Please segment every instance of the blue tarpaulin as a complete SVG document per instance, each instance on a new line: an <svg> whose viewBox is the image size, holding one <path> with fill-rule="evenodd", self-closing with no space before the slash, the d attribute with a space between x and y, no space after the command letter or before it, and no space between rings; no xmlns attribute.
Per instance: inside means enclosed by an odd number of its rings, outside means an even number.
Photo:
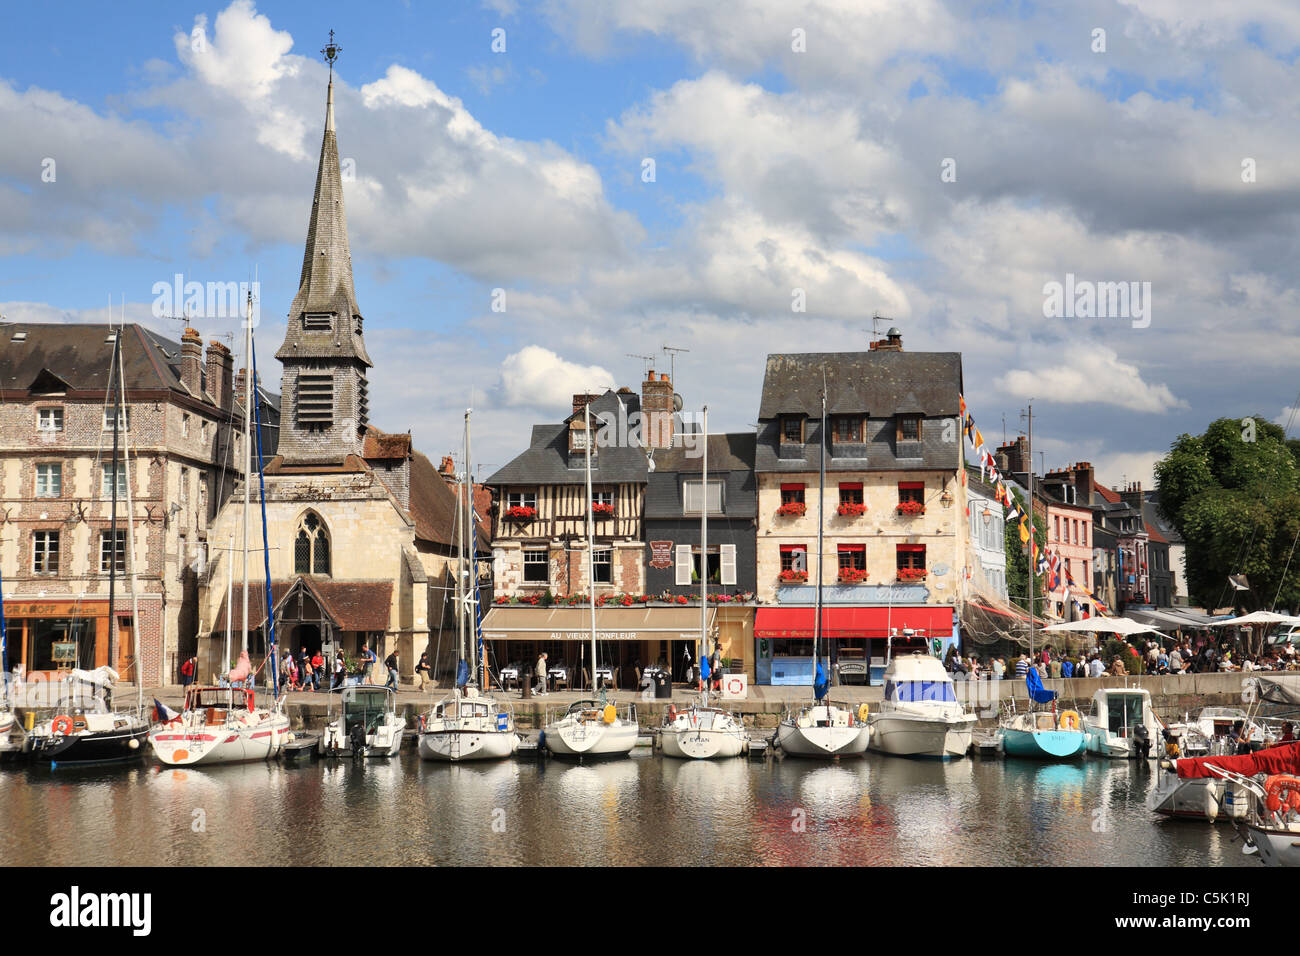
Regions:
<svg viewBox="0 0 1300 956"><path fill-rule="evenodd" d="M467 661L461 659L458 663L456 679L456 685L461 688L465 687L469 681L469 666Z"/></svg>
<svg viewBox="0 0 1300 956"><path fill-rule="evenodd" d="M820 661L818 659L814 681L815 699L820 700L826 696L828 688L828 681L826 673Z"/></svg>
<svg viewBox="0 0 1300 956"><path fill-rule="evenodd" d="M1026 674L1026 682L1029 695L1032 700L1038 703L1048 703L1053 701L1058 697L1057 692L1045 690L1036 668L1030 667Z"/></svg>

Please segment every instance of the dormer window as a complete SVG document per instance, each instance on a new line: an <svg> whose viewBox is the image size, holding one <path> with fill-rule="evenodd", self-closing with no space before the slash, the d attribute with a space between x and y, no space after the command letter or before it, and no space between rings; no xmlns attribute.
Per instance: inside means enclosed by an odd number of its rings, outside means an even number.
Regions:
<svg viewBox="0 0 1300 956"><path fill-rule="evenodd" d="M780 434L782 443L800 444L804 442L804 420L802 416L788 415L781 417L780 426L781 430Z"/></svg>
<svg viewBox="0 0 1300 956"><path fill-rule="evenodd" d="M902 414L898 416L897 441L920 441L922 436L922 416L918 414Z"/></svg>
<svg viewBox="0 0 1300 956"><path fill-rule="evenodd" d="M831 424L833 440L837 443L859 443L863 441L862 417L854 415L837 415L832 417Z"/></svg>
<svg viewBox="0 0 1300 956"><path fill-rule="evenodd" d="M304 313L303 318L303 325L304 331L321 332L331 332L333 329L333 313Z"/></svg>

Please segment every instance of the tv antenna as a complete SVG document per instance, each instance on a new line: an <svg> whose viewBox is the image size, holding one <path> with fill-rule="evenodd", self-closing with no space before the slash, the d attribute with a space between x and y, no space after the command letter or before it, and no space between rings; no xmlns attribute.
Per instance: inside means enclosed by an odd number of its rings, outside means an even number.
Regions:
<svg viewBox="0 0 1300 956"><path fill-rule="evenodd" d="M643 380L647 377L654 359L654 356L632 353L625 353L626 357L636 358L642 360L644 364L643 375Z"/></svg>
<svg viewBox="0 0 1300 956"><path fill-rule="evenodd" d="M883 322L888 323L892 326L895 320L890 317L880 315L879 310L873 310L872 319L872 330L873 340L880 336L879 324Z"/></svg>
<svg viewBox="0 0 1300 956"><path fill-rule="evenodd" d="M675 389L676 386L675 371L675 355L678 353L687 353L691 351L685 348L681 348L664 345L661 350L669 354L670 360L670 379Z"/></svg>

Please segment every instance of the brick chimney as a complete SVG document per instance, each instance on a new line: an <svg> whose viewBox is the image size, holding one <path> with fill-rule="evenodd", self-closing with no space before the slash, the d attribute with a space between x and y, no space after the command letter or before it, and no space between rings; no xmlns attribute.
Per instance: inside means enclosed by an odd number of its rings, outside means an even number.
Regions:
<svg viewBox="0 0 1300 956"><path fill-rule="evenodd" d="M194 397L201 397L202 341L200 333L192 328L186 328L181 338L181 381Z"/></svg>
<svg viewBox="0 0 1300 956"><path fill-rule="evenodd" d="M232 380L233 358L229 348L217 340L211 340L208 345L207 354L207 374L208 392L219 409L228 411L232 406Z"/></svg>
<svg viewBox="0 0 1300 956"><path fill-rule="evenodd" d="M453 479L455 475L454 458L450 455L446 455L442 457L438 470L443 477L449 479Z"/></svg>
<svg viewBox="0 0 1300 956"><path fill-rule="evenodd" d="M1025 436L1019 436L1013 442L1000 446L996 452L1000 461L1004 455L1007 463L1005 470L1009 475L1026 474L1030 471L1029 465L1028 444Z"/></svg>
<svg viewBox="0 0 1300 956"><path fill-rule="evenodd" d="M240 368L235 375L234 384L233 403L242 407L244 401L246 380L246 369Z"/></svg>
<svg viewBox="0 0 1300 956"><path fill-rule="evenodd" d="M650 448L671 448L673 443L674 419L674 394L672 384L667 374L656 375L654 371L650 370L642 387L641 409L642 421L642 441L644 446Z"/></svg>
<svg viewBox="0 0 1300 956"><path fill-rule="evenodd" d="M1078 492L1078 501L1083 504L1092 504L1095 489L1094 470L1090 462L1079 462L1071 466L1071 470Z"/></svg>
<svg viewBox="0 0 1300 956"><path fill-rule="evenodd" d="M1129 483L1120 494L1121 500L1127 505L1140 511L1142 507L1143 497L1142 486L1140 482Z"/></svg>
<svg viewBox="0 0 1300 956"><path fill-rule="evenodd" d="M869 349L872 351L903 351L901 331L895 327L891 327L886 334L886 338L869 343Z"/></svg>

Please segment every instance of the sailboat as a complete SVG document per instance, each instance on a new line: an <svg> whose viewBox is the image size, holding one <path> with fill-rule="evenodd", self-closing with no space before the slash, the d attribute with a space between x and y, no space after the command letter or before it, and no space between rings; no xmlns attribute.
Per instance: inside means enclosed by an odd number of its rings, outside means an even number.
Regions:
<svg viewBox="0 0 1300 956"><path fill-rule="evenodd" d="M246 353L249 357L250 373L245 378L244 433L243 582L242 649L236 666L227 673L228 686L189 686L181 714L155 725L148 740L160 762L175 766L204 765L274 758L292 737L282 698L270 708L258 705L252 685L253 671L248 653L249 549L249 518L252 472L252 418L257 417L258 477L261 488L262 529L269 641L267 659L271 666L271 687L275 689L276 646L267 540L264 481L262 471L260 412L253 397L257 373L253 340L250 293L246 326ZM233 609L227 606L227 618Z"/></svg>
<svg viewBox="0 0 1300 956"><path fill-rule="evenodd" d="M1058 692L1045 690L1036 669L1032 667L1027 670L1026 682L1032 709L1024 713L1009 713L1001 718L998 732L1004 753L1009 756L1048 759L1070 759L1082 755L1086 748L1086 735L1077 711L1067 710L1057 715L1055 703ZM1032 703L1053 705L1051 710L1033 710ZM1014 706L1014 697L1009 702Z"/></svg>
<svg viewBox="0 0 1300 956"><path fill-rule="evenodd" d="M3 592L3 576L0 570L0 759L21 751L22 743L14 741L13 736L17 726L9 695L11 678L9 673L6 627Z"/></svg>
<svg viewBox="0 0 1300 956"><path fill-rule="evenodd" d="M786 755L831 758L865 753L871 738L871 727L865 720L866 704L857 713L849 706L837 704L827 700L828 680L818 653L822 613L823 549L826 436L826 385L823 377L820 441L821 453L819 468L817 585L816 590L813 642L814 677L812 702L786 712L775 733L775 743Z"/></svg>
<svg viewBox="0 0 1300 956"><path fill-rule="evenodd" d="M455 762L470 760L499 759L513 755L518 749L519 737L515 730L513 712L488 696L480 696L469 680L470 668L466 665L467 619L478 622L477 549L478 539L473 510L473 485L470 464L470 409L466 409L464 436L464 480L460 485L466 492L465 506L461 507L458 495L456 528L459 542L455 603L458 612L459 659L454 692L436 704L427 715L422 715L417 748L422 759ZM476 649L474 658L481 659ZM482 672L486 683L485 667Z"/></svg>
<svg viewBox="0 0 1300 956"><path fill-rule="evenodd" d="M594 519L591 468L591 449L594 438L591 426L590 409L588 404L584 407L585 427L585 467L587 510L587 556L591 622L592 697L576 701L557 719L547 722L541 736L541 745L557 756L616 756L629 754L640 733L634 705L625 705L621 714L615 703L607 699L604 690L597 694L598 676L596 638L596 614L594 568Z"/></svg>
<svg viewBox="0 0 1300 956"><path fill-rule="evenodd" d="M660 745L665 756L692 759L706 759L737 756L747 749L748 739L742 719L737 715L708 704L708 692L706 687L696 704L679 712L670 705L659 733ZM707 405L702 415L704 456L702 460L701 552L701 635L700 656L702 660L708 657L707 596L707 579L708 451Z"/></svg>
<svg viewBox="0 0 1300 956"><path fill-rule="evenodd" d="M129 559L135 679L138 699L136 711L117 710L112 701L112 685L119 677L108 664L92 670L74 668L60 684L52 713L35 723L24 743L25 750L39 761L54 764L98 764L123 762L141 758L149 727L143 708L139 619L129 450L119 457L120 426L124 420L125 392L121 346L124 324L112 335L114 344L109 379L109 391L114 411L113 442L113 470L110 533L115 542L117 533L118 469L124 469L128 525L126 549ZM109 611L110 633L116 634L115 600L117 569L116 548L111 548L109 560ZM116 650L115 640L109 647Z"/></svg>

